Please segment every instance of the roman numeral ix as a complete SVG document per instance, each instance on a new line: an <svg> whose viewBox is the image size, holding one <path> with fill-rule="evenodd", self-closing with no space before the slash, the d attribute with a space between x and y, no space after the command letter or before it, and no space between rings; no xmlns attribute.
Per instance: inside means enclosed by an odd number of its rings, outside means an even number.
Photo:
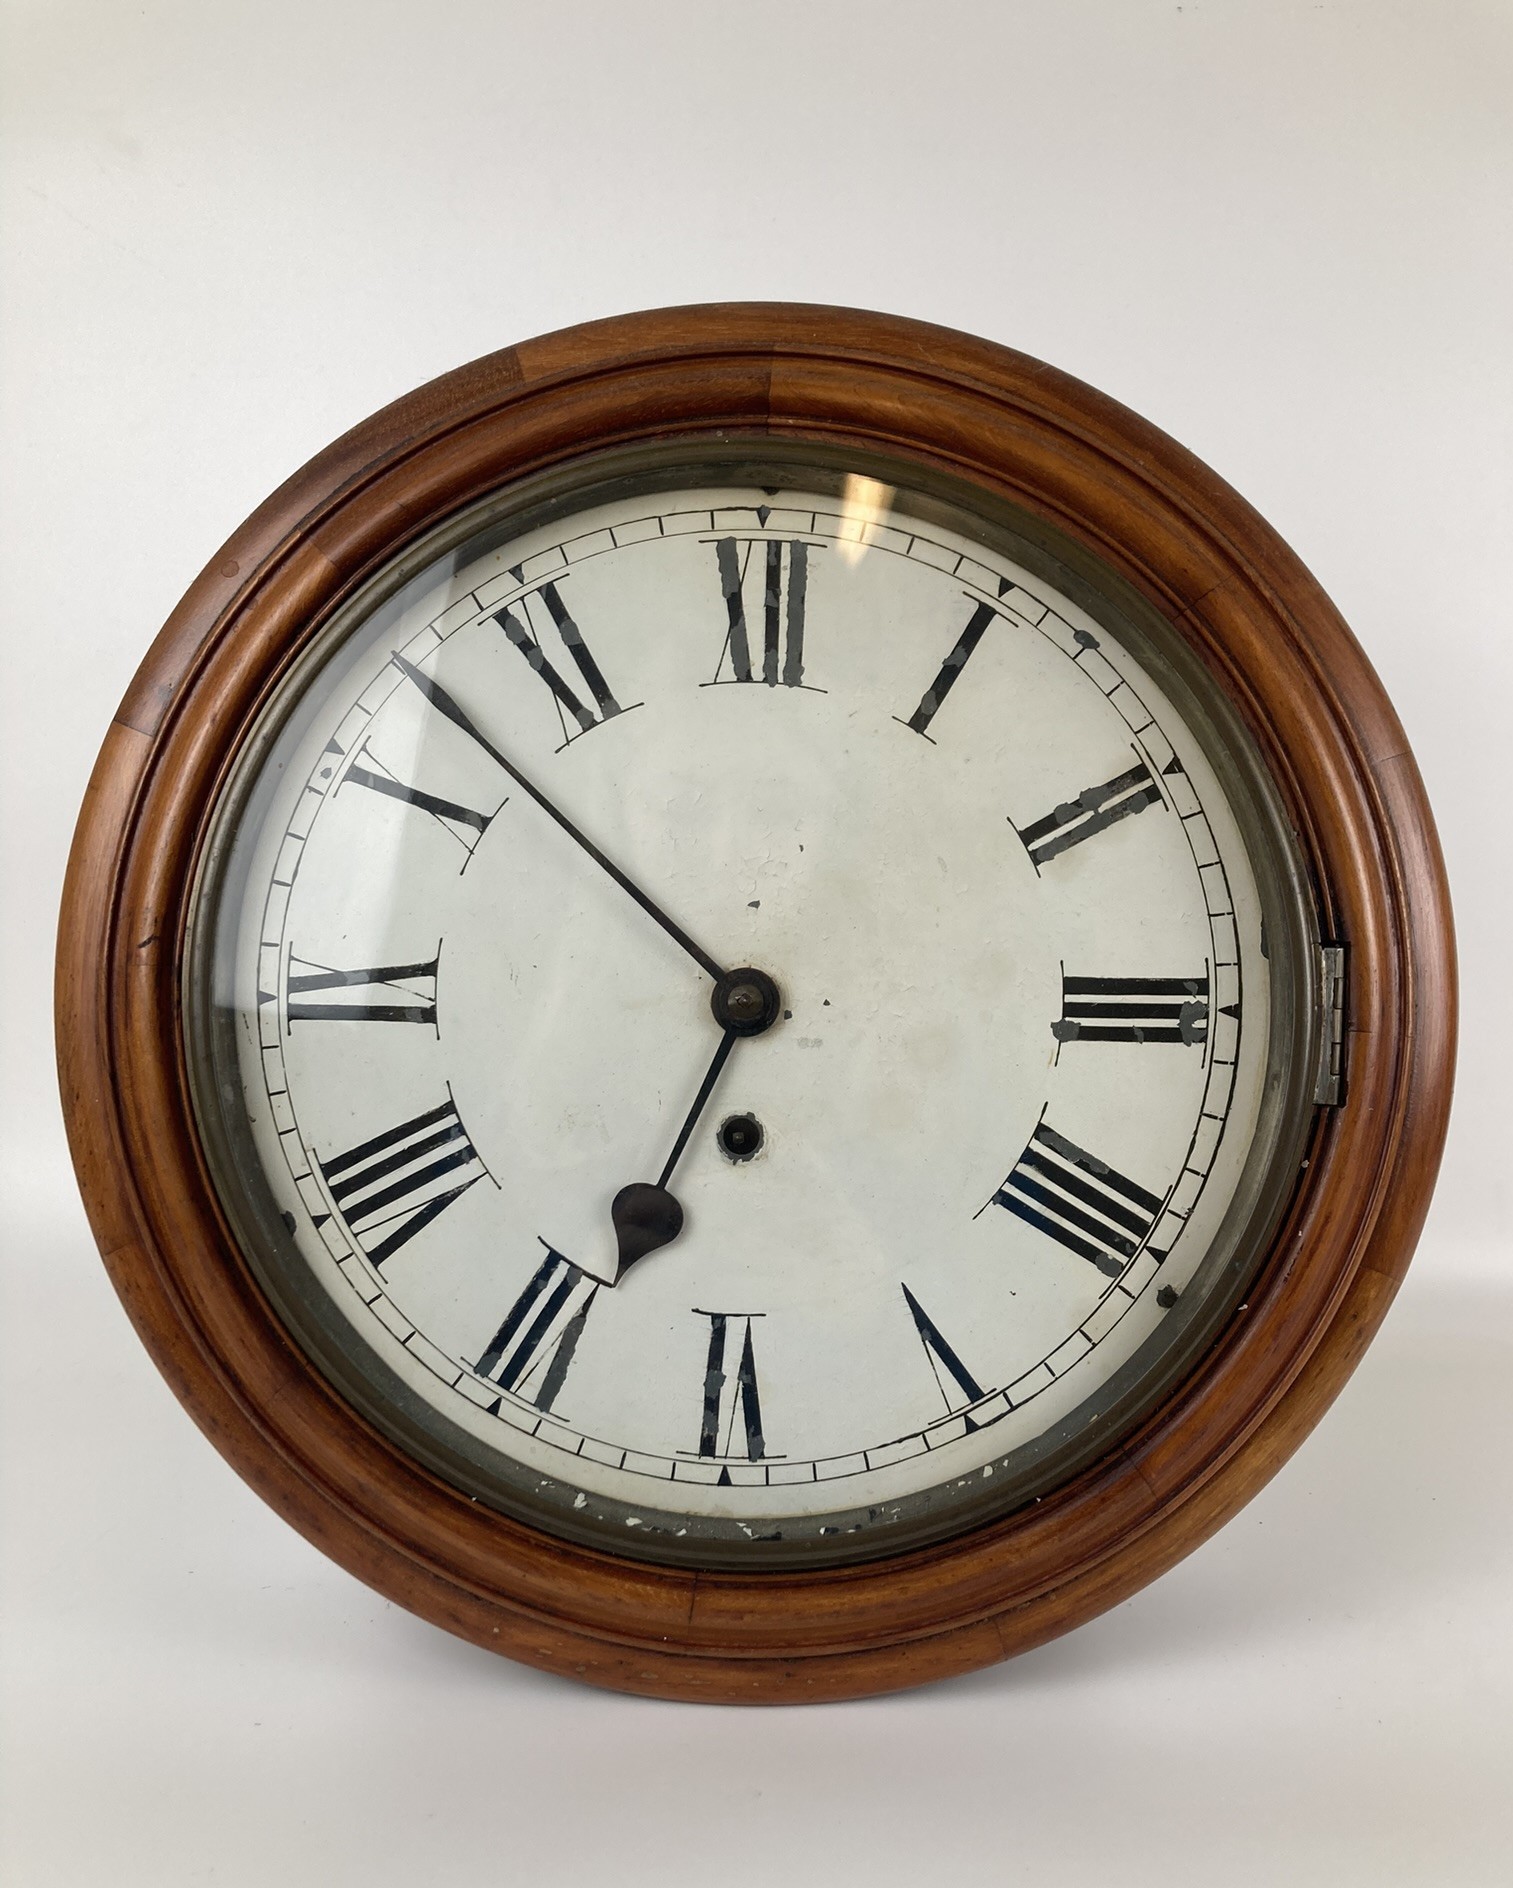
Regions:
<svg viewBox="0 0 1513 1888"><path fill-rule="evenodd" d="M800 687L803 683L805 620L810 549L817 548L802 540L746 539L729 536L714 540L720 585L727 611L727 629L714 680ZM752 632L748 622L744 586L752 562L762 570L761 646L759 667L754 670ZM720 675L727 654L730 662L730 676Z"/></svg>
<svg viewBox="0 0 1513 1888"><path fill-rule="evenodd" d="M291 952L287 982L287 1023L319 1021L356 1021L437 1024L436 981L439 962L439 944L436 956L425 962L340 970L308 961Z"/></svg>
<svg viewBox="0 0 1513 1888"><path fill-rule="evenodd" d="M1028 1146L992 1201L1086 1260L1105 1275L1116 1279L1153 1229L1163 1200L1041 1122L1036 1128Z"/></svg>
<svg viewBox="0 0 1513 1888"><path fill-rule="evenodd" d="M493 619L551 693L566 742L623 712L554 582L547 582L515 599L514 603L497 612ZM591 709L547 657L543 645L544 625L539 626L539 613L543 607L563 649L574 664L594 704ZM523 582L523 567L514 567L510 573L517 583ZM536 600L537 612L533 618L531 600ZM568 726L569 717L576 726L576 733Z"/></svg>
<svg viewBox="0 0 1513 1888"><path fill-rule="evenodd" d="M1209 1008L1208 978L1108 978L1063 975L1062 1017L1050 1026L1058 1041L1165 1043L1200 1046L1207 1040Z"/></svg>
<svg viewBox="0 0 1513 1888"><path fill-rule="evenodd" d="M695 1313L710 1320L710 1337L707 1357L698 1455L705 1458L722 1457L738 1452L732 1448L737 1420L741 1423L745 1456L752 1461L762 1460L765 1449L752 1334L753 1318L762 1314ZM718 1484L729 1485L728 1471L722 1470ZM728 1364L738 1355L733 1372Z"/></svg>
<svg viewBox="0 0 1513 1888"><path fill-rule="evenodd" d="M1131 769L1099 785L1085 789L1072 800L1056 806L1050 814L1016 830L1037 869L1054 858L1118 822L1143 811L1147 806L1163 804L1160 790L1143 761Z"/></svg>
<svg viewBox="0 0 1513 1888"><path fill-rule="evenodd" d="M332 1199L373 1265L378 1268L442 1213L485 1173L449 1096L447 1101L326 1161L318 1161Z"/></svg>
<svg viewBox="0 0 1513 1888"><path fill-rule="evenodd" d="M475 1366L477 1373L526 1398L543 1411L551 1410L569 1370L599 1286L548 1245L545 1258L509 1311Z"/></svg>

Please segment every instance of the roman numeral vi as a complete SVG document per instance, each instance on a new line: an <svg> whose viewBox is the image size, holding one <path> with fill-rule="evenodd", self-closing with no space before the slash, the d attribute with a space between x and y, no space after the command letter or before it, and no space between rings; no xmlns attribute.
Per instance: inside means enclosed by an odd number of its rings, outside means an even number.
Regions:
<svg viewBox="0 0 1513 1888"><path fill-rule="evenodd" d="M703 1407L698 1454L705 1458L728 1456L737 1452L732 1446L737 1420L743 1431L745 1457L753 1462L762 1459L766 1450L754 1356L752 1328L755 1315L699 1312L710 1320L710 1335L704 1383ZM728 1486L728 1472L721 1470L720 1483ZM737 1357L733 1372L729 1365Z"/></svg>

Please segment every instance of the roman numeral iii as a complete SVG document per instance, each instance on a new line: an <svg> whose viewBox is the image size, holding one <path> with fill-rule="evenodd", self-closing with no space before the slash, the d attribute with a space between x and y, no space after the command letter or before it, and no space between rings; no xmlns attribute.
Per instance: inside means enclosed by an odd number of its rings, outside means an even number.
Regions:
<svg viewBox="0 0 1513 1888"><path fill-rule="evenodd" d="M699 1312L711 1321L698 1452L701 1457L725 1457L742 1452L751 1461L761 1460L766 1452L754 1355L753 1330L754 1315ZM735 1434L738 1421L742 1440L737 1444ZM721 1483L728 1483L728 1474L722 1470Z"/></svg>
<svg viewBox="0 0 1513 1888"><path fill-rule="evenodd" d="M553 696L565 741L575 739L622 712L582 634L563 601L555 582L546 582L495 614L493 619ZM589 707L548 657L545 647L552 632L566 655L571 659L594 706ZM520 566L510 572L517 582L524 581Z"/></svg>
<svg viewBox="0 0 1513 1888"><path fill-rule="evenodd" d="M805 624L810 551L815 547L802 540L746 539L730 536L713 540L720 584L727 615L725 639L714 680L798 687L803 683ZM760 613L749 622L745 590L754 565L761 574ZM754 647L754 634L759 625L761 646ZM730 673L722 674L728 656Z"/></svg>
<svg viewBox="0 0 1513 1888"><path fill-rule="evenodd" d="M439 952L429 961L346 970L320 965L291 953L287 983L286 1022L349 1021L437 1024L436 983L439 960Z"/></svg>
<svg viewBox="0 0 1513 1888"><path fill-rule="evenodd" d="M1036 1128L1030 1142L993 1201L1112 1278L1117 1278L1153 1229L1163 1204L1162 1199L1041 1122Z"/></svg>
<svg viewBox="0 0 1513 1888"><path fill-rule="evenodd" d="M442 1213L485 1174L450 1096L447 1101L371 1138L328 1160L318 1162L334 1204L374 1266L379 1267Z"/></svg>
<svg viewBox="0 0 1513 1888"><path fill-rule="evenodd" d="M1122 820L1142 812L1148 806L1163 804L1160 790L1143 761L1108 781L1083 790L1074 799L1056 806L1051 813L1017 830L1037 870L1049 861Z"/></svg>
<svg viewBox="0 0 1513 1888"><path fill-rule="evenodd" d="M479 1374L526 1398L543 1411L551 1410L571 1364L599 1287L561 1254L547 1246L545 1259L518 1297L475 1366Z"/></svg>
<svg viewBox="0 0 1513 1888"><path fill-rule="evenodd" d="M1059 1041L1167 1043L1201 1047L1208 1037L1209 986L1207 977L1179 978L1106 978L1063 975L1062 1017L1050 1027Z"/></svg>

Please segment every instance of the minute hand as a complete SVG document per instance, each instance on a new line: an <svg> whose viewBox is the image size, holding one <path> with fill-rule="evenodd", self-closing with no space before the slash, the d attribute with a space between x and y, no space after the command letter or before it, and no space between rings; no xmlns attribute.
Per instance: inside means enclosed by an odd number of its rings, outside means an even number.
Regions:
<svg viewBox="0 0 1513 1888"><path fill-rule="evenodd" d="M700 946L589 839L561 810L478 729L457 702L435 681L398 653L391 658L397 668L424 694L433 706L473 739L623 890L717 982L725 974L720 964Z"/></svg>

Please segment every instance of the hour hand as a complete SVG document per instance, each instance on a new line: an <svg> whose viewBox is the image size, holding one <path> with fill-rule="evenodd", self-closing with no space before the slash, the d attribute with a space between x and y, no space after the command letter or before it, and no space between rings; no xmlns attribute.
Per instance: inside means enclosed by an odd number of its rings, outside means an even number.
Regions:
<svg viewBox="0 0 1513 1888"><path fill-rule="evenodd" d="M684 1226L684 1211L667 1184L739 1038L765 1032L781 1013L781 996L774 981L760 970L741 968L722 974L711 997L711 1008L724 1033L656 1183L635 1182L620 1189L611 1205L611 1217L616 1232L618 1256L617 1280L638 1260L676 1239Z"/></svg>

